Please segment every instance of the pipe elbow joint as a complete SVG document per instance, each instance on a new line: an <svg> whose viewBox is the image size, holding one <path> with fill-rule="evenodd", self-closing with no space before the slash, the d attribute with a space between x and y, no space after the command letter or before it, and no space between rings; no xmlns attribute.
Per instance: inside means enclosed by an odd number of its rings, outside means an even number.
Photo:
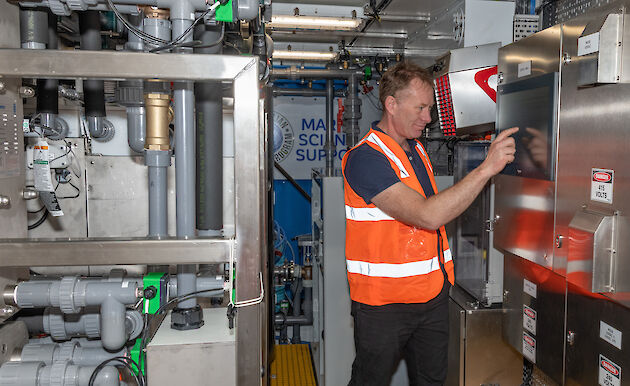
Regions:
<svg viewBox="0 0 630 386"><path fill-rule="evenodd" d="M118 301L113 296L108 296L101 305L100 315L101 317L101 339L104 348L111 351L116 351L121 349L127 341L128 337L125 323L126 319L126 309L124 304Z"/></svg>

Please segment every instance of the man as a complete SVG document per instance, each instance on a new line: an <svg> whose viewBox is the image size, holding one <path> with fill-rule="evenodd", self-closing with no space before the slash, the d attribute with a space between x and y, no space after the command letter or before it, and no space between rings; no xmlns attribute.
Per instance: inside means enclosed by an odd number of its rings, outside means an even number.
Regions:
<svg viewBox="0 0 630 386"><path fill-rule="evenodd" d="M515 149L514 139L509 137L519 129L513 128L500 133L490 147L486 160L457 184L438 194L431 164L422 145L416 140L431 120L430 110L434 104L432 77L425 71L412 63L402 62L389 69L382 77L379 91L383 112L380 122L375 122L363 140L344 156L343 163L346 215L346 256L354 325L356 356L353 364L350 385L388 385L401 358L405 358L411 385L441 385L445 382L447 367L448 324L448 290L454 281L452 260L444 225L458 216L468 207L490 179L514 159Z"/></svg>

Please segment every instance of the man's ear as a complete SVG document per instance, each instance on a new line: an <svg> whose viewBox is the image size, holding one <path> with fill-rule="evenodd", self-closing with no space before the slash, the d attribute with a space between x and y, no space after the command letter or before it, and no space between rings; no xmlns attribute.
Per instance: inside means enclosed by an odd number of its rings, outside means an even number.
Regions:
<svg viewBox="0 0 630 386"><path fill-rule="evenodd" d="M388 113L393 114L394 114L394 111L397 104L396 99L392 96L390 95L386 97L385 101L385 105L384 107Z"/></svg>

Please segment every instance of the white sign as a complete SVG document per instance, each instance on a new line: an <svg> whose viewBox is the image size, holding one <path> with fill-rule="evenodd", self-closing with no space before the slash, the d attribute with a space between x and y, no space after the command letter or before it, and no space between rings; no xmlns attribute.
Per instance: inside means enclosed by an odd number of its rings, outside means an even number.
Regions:
<svg viewBox="0 0 630 386"><path fill-rule="evenodd" d="M274 113L274 139L273 144L274 160L294 178L298 180L310 180L312 168L325 168L326 152L324 148L326 141L326 130L325 97L287 97L274 97L273 107ZM346 151L348 144L342 127L338 128L339 98L335 98L333 109L333 123L335 152L334 157L334 169L340 169L342 158ZM361 93L359 96L362 101L361 111L362 115L359 124L362 134L368 131L372 122L380 119L381 112L372 105L378 103L377 93L373 92L369 97ZM284 177L275 169L273 179L284 179Z"/></svg>
<svg viewBox="0 0 630 386"><path fill-rule="evenodd" d="M522 352L523 356L529 360L533 363L536 363L536 340L530 335L526 332L523 332L523 347Z"/></svg>
<svg viewBox="0 0 630 386"><path fill-rule="evenodd" d="M599 32L578 38L578 56L582 56L590 54L599 51Z"/></svg>
<svg viewBox="0 0 630 386"><path fill-rule="evenodd" d="M537 312L531 308L525 305L523 305L523 328L528 331L535 335L536 333L536 328Z"/></svg>
<svg viewBox="0 0 630 386"><path fill-rule="evenodd" d="M537 285L532 282L526 279L523 279L523 291L528 294L534 298L538 297L537 296Z"/></svg>
<svg viewBox="0 0 630 386"><path fill-rule="evenodd" d="M621 386L621 367L616 364L600 354L599 357L599 385L604 386Z"/></svg>
<svg viewBox="0 0 630 386"><path fill-rule="evenodd" d="M518 76L519 78L525 76L531 75L531 73L532 61L527 61L518 64Z"/></svg>
<svg viewBox="0 0 630 386"><path fill-rule="evenodd" d="M600 338L606 341L617 348L621 350L622 336L622 332L602 321L600 321Z"/></svg>
<svg viewBox="0 0 630 386"><path fill-rule="evenodd" d="M592 168L591 181L591 200L594 201L612 204L613 200L614 172L613 170L606 169Z"/></svg>

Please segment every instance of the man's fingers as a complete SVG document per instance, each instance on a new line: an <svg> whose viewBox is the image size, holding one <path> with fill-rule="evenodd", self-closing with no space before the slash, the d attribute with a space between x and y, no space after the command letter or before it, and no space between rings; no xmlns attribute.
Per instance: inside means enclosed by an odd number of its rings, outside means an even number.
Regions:
<svg viewBox="0 0 630 386"><path fill-rule="evenodd" d="M510 136L519 131L519 128L517 127L514 127L504 130L500 133L499 133L495 139L495 141L499 141L505 139L505 138Z"/></svg>

